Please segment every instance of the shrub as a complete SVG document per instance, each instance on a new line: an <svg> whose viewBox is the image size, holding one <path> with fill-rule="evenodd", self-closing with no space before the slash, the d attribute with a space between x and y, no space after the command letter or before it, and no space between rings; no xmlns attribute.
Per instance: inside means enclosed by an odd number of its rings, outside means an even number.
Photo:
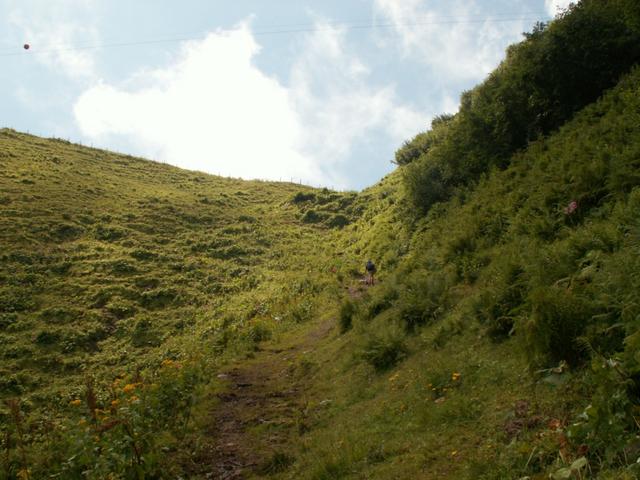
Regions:
<svg viewBox="0 0 640 480"><path fill-rule="evenodd" d="M116 260L118 261L111 262L110 266L111 270L114 274L121 275L127 275L131 274L136 273L137 270L135 266L125 260Z"/></svg>
<svg viewBox="0 0 640 480"><path fill-rule="evenodd" d="M405 185L413 206L424 213L434 204L449 198L458 188L472 184L493 167L503 168L509 164L511 156L530 142L553 131L570 119L575 113L596 100L605 90L614 86L621 76L640 60L640 15L635 0L621 0L611 3L594 0L583 0L547 27L541 24L519 44L509 47L506 60L480 85L462 95L459 112L445 124L446 134L434 147L427 144L437 128L419 136L399 151L396 161L403 165Z"/></svg>
<svg viewBox="0 0 640 480"><path fill-rule="evenodd" d="M312 209L311 209L307 211L306 211L302 218L302 222L305 223L318 223L322 221L324 217L323 215L319 213Z"/></svg>
<svg viewBox="0 0 640 480"><path fill-rule="evenodd" d="M313 303L308 300L302 300L295 305L289 312L290 318L296 323L302 323L312 318L313 314L312 307L313 309Z"/></svg>
<svg viewBox="0 0 640 480"><path fill-rule="evenodd" d="M287 453L279 452L274 452L272 456L261 465L258 470L261 475L269 475L274 474L281 473L285 471L295 462L295 458Z"/></svg>
<svg viewBox="0 0 640 480"><path fill-rule="evenodd" d="M368 298L366 305L366 318L370 320L374 318L386 310L393 306L394 302L398 299L398 291L394 288L388 285L384 285L374 292L372 296Z"/></svg>
<svg viewBox="0 0 640 480"><path fill-rule="evenodd" d="M0 312L8 313L15 312L21 312L30 310L35 307L35 303L28 291L8 288L0 289Z"/></svg>
<svg viewBox="0 0 640 480"><path fill-rule="evenodd" d="M43 310L39 313L39 317L44 321L48 323L52 323L63 324L69 323L78 318L82 317L82 311L80 310L63 307L52 307Z"/></svg>
<svg viewBox="0 0 640 480"><path fill-rule="evenodd" d="M144 318L138 320L131 335L131 342L135 347L156 346L160 345L162 342L159 332L155 329L150 319Z"/></svg>
<svg viewBox="0 0 640 480"><path fill-rule="evenodd" d="M0 329L4 329L11 325L12 325L17 322L19 316L15 313L0 313Z"/></svg>
<svg viewBox="0 0 640 480"><path fill-rule="evenodd" d="M272 335L272 331L268 324L263 321L255 321L250 327L247 333L247 338L252 342L256 344L270 339Z"/></svg>
<svg viewBox="0 0 640 480"><path fill-rule="evenodd" d="M160 309L176 303L179 297L178 292L174 289L167 288L169 289L157 289L143 292L140 297L140 305L148 309Z"/></svg>
<svg viewBox="0 0 640 480"><path fill-rule="evenodd" d="M144 249L137 249L130 253L130 254L134 259L142 261L152 260L156 259L158 255L155 253L151 251Z"/></svg>
<svg viewBox="0 0 640 480"><path fill-rule="evenodd" d="M132 316L136 313L136 309L133 304L125 300L115 299L117 300L111 300L106 306L107 311L111 314L118 319L123 319L128 318Z"/></svg>
<svg viewBox="0 0 640 480"><path fill-rule="evenodd" d="M345 333L351 329L353 323L353 319L358 309L356 303L348 299L345 299L340 307L339 318L340 333Z"/></svg>
<svg viewBox="0 0 640 480"><path fill-rule="evenodd" d="M109 242L118 240L122 238L126 235L126 230L116 227L106 226L102 225L98 225L95 229L95 234L96 239Z"/></svg>
<svg viewBox="0 0 640 480"><path fill-rule="evenodd" d="M60 241L67 241L76 239L83 234L84 230L83 228L72 224L63 223L58 225L53 228L52 233L53 237Z"/></svg>
<svg viewBox="0 0 640 480"><path fill-rule="evenodd" d="M400 310L400 317L404 323L405 327L409 332L414 331L416 327L424 325L437 319L439 315L445 311L447 302L448 285L448 281L444 273L431 273L420 271L412 274L407 280L406 288L402 291L399 302Z"/></svg>
<svg viewBox="0 0 640 480"><path fill-rule="evenodd" d="M333 216L327 221L327 225L331 228L342 228L350 223L348 218L344 215L340 214L338 214Z"/></svg>
<svg viewBox="0 0 640 480"><path fill-rule="evenodd" d="M295 203L300 203L308 201L313 201L316 199L316 195L314 193L310 192L305 193L301 191L296 193L292 200L294 204Z"/></svg>
<svg viewBox="0 0 640 480"><path fill-rule="evenodd" d="M368 334L361 352L362 358L368 363L374 367L376 371L381 372L390 369L404 359L407 353L407 348L405 344L403 332L398 328L393 325L388 325L380 331Z"/></svg>
<svg viewBox="0 0 640 480"><path fill-rule="evenodd" d="M488 269L485 276L489 279L482 290L473 303L473 309L480 322L486 326L489 336L495 340L501 340L513 334L517 318L521 313L526 304L526 297L528 286L523 268L519 264L508 257L503 252Z"/></svg>
<svg viewBox="0 0 640 480"><path fill-rule="evenodd" d="M563 360L573 365L579 364L585 358L586 354L577 342L578 337L582 334L594 313L593 307L587 299L579 297L566 288L552 287L538 287L529 294L529 301L532 310L531 315L525 326L527 348L532 366L540 365L545 366L554 365Z"/></svg>
<svg viewBox="0 0 640 480"><path fill-rule="evenodd" d="M51 345L59 341L60 337L58 333L48 330L44 330L39 332L36 336L35 341L40 345Z"/></svg>

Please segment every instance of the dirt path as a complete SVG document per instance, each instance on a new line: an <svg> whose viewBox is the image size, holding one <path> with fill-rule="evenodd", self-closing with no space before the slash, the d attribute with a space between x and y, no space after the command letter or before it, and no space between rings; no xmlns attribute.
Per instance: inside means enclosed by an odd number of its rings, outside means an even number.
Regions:
<svg viewBox="0 0 640 480"><path fill-rule="evenodd" d="M257 352L255 358L224 370L219 376L227 385L227 389L218 395L219 402L211 413L212 423L208 433L215 442L208 462L211 467L206 478L225 480L244 479L279 467L287 462L286 445L299 430L306 406L303 379L297 372L295 367L306 350L310 350L328 335L335 322L331 319L321 322L297 342L279 348L273 345Z"/></svg>

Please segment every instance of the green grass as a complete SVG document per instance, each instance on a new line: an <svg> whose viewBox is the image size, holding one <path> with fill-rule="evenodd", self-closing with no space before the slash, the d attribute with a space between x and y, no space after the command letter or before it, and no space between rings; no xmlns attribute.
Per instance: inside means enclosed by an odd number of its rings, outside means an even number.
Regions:
<svg viewBox="0 0 640 480"><path fill-rule="evenodd" d="M432 208L427 216L409 223L396 173L364 192L358 200L368 205L361 219L345 229L345 251L353 258L381 258L380 285L357 300L348 300L336 314L342 331L314 353L313 362L324 366L313 379L309 396L316 401L310 430L299 437L295 464L277 478L335 479L340 478L395 478L542 479L585 458L592 478L637 478L633 445L637 438L637 334L638 222L638 169L640 74L637 68L599 101L583 110L556 134L515 155L507 169L496 170L463 195ZM573 214L563 211L573 198L580 206ZM356 265L343 265L345 278ZM382 233L391 224L391 236Z"/></svg>
<svg viewBox="0 0 640 480"><path fill-rule="evenodd" d="M5 129L0 132L0 359L0 400L19 397L22 411L34 425L45 410L54 416L74 414L68 403L84 395L86 377L95 378L98 388L106 388L117 376L153 375L163 360L185 361L206 354L208 363L216 364L250 349L293 325L310 320L319 293L328 285L334 249L330 240L340 226L330 222L335 216L354 217L348 206L354 195L319 191L297 185L225 179L55 140L46 140ZM303 192L311 193L328 223L309 224L304 221L306 207L294 201ZM8 407L0 412L4 432L12 423Z"/></svg>
<svg viewBox="0 0 640 480"><path fill-rule="evenodd" d="M611 2L613 9L585 0L559 21L530 35L483 85L464 95L460 115L442 117L398 151L399 169L362 192L339 193L288 184L225 179L5 129L0 131L0 414L2 478L176 478L215 441L207 437L208 417L220 386L215 375L221 365L284 367L297 375L299 412L281 423L298 426L285 444L267 453L255 475L284 479L395 478L544 479L565 474L603 478L637 478L640 347L640 255L640 71L637 66L608 89L637 59L638 5L627 0ZM588 29L571 29L587 20L615 40L596 52L599 64L608 65L611 50L633 45L626 58L613 58L594 89L585 83L579 98L558 98L552 84L528 84L535 92L521 117L500 115L505 101L522 102L521 76L553 67L558 51L573 39L573 56L596 49ZM296 345L314 347L270 365L262 360L260 346ZM376 287L366 288L359 283L368 257L377 264ZM309 330L327 319L336 319L331 334L308 343ZM271 426L251 426L247 436L264 450ZM265 388L281 389L286 377ZM489 137L481 126L497 125ZM542 64L535 59L540 52L549 54ZM582 61L580 68L602 70Z"/></svg>

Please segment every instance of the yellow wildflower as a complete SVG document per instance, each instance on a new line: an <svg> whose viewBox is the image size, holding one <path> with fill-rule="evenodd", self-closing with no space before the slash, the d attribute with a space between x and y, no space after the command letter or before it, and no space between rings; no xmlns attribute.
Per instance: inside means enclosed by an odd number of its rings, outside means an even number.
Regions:
<svg viewBox="0 0 640 480"><path fill-rule="evenodd" d="M75 399L70 402L70 405L74 406L78 406L81 405L82 401L79 399Z"/></svg>
<svg viewBox="0 0 640 480"><path fill-rule="evenodd" d="M139 397L135 395L132 395L129 400L130 402L134 402L139 400Z"/></svg>
<svg viewBox="0 0 640 480"><path fill-rule="evenodd" d="M123 387L123 392L128 394L129 393L133 392L136 389L137 385L135 384L128 384Z"/></svg>
<svg viewBox="0 0 640 480"><path fill-rule="evenodd" d="M113 400L112 399L111 406L115 408L120 404L120 401L117 399Z"/></svg>
<svg viewBox="0 0 640 480"><path fill-rule="evenodd" d="M459 372L453 372L451 377L453 381L458 381L461 375Z"/></svg>

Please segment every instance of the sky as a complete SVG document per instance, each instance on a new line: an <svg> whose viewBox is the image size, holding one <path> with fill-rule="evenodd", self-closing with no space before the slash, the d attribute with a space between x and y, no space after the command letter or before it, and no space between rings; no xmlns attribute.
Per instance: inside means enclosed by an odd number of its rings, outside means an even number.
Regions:
<svg viewBox="0 0 640 480"><path fill-rule="evenodd" d="M394 151L419 132L427 129L434 115L457 112L460 94L482 81L503 59L506 46L519 41L538 21L548 21L569 4L569 0L209 0L0 0L0 126L139 156L193 170L234 177L289 181L344 190L366 188L394 169Z"/></svg>

